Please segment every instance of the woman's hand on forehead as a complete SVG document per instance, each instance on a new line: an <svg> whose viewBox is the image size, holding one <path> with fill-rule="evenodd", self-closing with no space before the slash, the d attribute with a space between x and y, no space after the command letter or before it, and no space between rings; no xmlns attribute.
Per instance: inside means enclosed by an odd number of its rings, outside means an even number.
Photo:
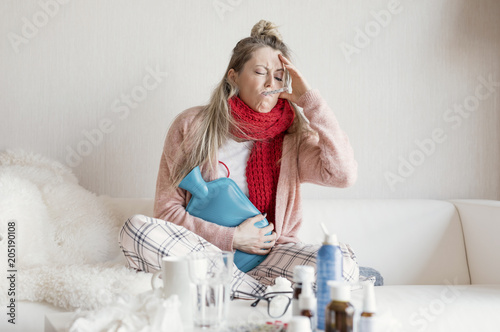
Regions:
<svg viewBox="0 0 500 332"><path fill-rule="evenodd" d="M283 98L295 103L298 101L301 96L311 89L310 85L307 82L300 72L286 57L279 53L278 56L283 65L289 72L292 78L292 92L291 94L287 92L282 92L279 96L279 98Z"/></svg>

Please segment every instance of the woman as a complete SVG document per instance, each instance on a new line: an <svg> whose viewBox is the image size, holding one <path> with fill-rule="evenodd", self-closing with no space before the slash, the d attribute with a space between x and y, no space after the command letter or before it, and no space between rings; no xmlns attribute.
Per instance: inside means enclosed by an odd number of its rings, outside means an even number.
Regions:
<svg viewBox="0 0 500 332"><path fill-rule="evenodd" d="M325 186L348 187L356 181L357 165L347 136L341 129L334 115L318 92L312 89L298 70L289 60L289 51L273 23L262 20L253 27L250 37L240 40L235 47L224 77L214 91L208 105L189 109L181 113L173 123L167 135L158 175L154 211L155 219L137 215L128 220L121 232L121 245L131 267L147 271L159 269L162 255L180 255L199 250L238 250L252 254L269 255L262 263L246 274L236 271L232 289L260 292L278 276L283 276L291 280L294 265L314 265L319 246L300 243L297 234L302 222L300 190L300 183L309 182ZM201 166L203 177L207 182L230 175L262 214L248 219L236 227L224 227L192 216L185 210L191 194L177 186L195 166ZM340 245L344 255L344 278L349 281L357 281L360 270L348 245ZM268 95L263 93L282 88L285 68L292 77L292 93L285 92ZM266 212L269 226L259 229L253 225L264 218ZM294 104L303 108L302 114Z"/></svg>

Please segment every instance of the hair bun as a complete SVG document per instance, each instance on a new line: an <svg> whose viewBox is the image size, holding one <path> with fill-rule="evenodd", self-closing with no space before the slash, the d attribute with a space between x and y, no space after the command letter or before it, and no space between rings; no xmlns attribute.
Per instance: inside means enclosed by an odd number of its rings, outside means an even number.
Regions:
<svg viewBox="0 0 500 332"><path fill-rule="evenodd" d="M278 27L273 23L269 21L264 20L260 20L259 22L254 25L251 31L251 37L259 38L263 38L266 36L275 37L277 41L282 42L282 37L278 30Z"/></svg>

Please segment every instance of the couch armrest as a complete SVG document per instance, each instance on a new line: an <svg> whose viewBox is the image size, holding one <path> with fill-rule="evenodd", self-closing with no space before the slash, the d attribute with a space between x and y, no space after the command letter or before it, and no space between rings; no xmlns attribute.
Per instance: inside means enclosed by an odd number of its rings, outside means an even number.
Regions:
<svg viewBox="0 0 500 332"><path fill-rule="evenodd" d="M500 232L500 201L486 200L451 200L457 209L461 219L471 280L472 284L500 284L500 267L498 263L498 258L500 255L500 242L498 239Z"/></svg>

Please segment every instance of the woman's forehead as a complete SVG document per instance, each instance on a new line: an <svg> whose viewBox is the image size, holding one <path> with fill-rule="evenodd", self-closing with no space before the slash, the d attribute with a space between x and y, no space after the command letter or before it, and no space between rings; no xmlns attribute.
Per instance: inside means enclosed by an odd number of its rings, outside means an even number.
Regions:
<svg viewBox="0 0 500 332"><path fill-rule="evenodd" d="M278 56L281 52L273 49L269 47L263 47L253 52L252 56L248 62L250 64L253 66L262 66L267 69L282 69L282 64Z"/></svg>

